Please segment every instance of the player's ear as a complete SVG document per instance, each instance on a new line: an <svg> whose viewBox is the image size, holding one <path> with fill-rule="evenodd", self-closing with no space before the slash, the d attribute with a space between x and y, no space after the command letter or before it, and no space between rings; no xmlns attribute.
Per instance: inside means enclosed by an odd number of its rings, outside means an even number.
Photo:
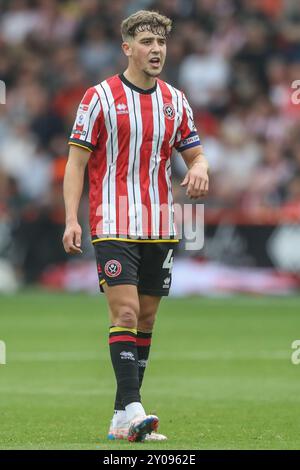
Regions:
<svg viewBox="0 0 300 470"><path fill-rule="evenodd" d="M130 57L132 54L132 50L131 46L129 42L124 42L122 43L122 47L124 54L128 57Z"/></svg>

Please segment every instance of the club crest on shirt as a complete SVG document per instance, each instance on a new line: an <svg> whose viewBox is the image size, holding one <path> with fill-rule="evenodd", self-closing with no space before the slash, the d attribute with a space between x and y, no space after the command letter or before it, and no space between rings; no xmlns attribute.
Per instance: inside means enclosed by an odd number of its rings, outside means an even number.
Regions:
<svg viewBox="0 0 300 470"><path fill-rule="evenodd" d="M175 111L174 107L172 103L166 103L163 108L164 116L165 114L166 118L170 120L174 120L175 116Z"/></svg>
<svg viewBox="0 0 300 470"><path fill-rule="evenodd" d="M104 269L105 273L108 277L116 277L120 274L122 270L122 266L120 262L116 260L108 260L110 261L106 262Z"/></svg>

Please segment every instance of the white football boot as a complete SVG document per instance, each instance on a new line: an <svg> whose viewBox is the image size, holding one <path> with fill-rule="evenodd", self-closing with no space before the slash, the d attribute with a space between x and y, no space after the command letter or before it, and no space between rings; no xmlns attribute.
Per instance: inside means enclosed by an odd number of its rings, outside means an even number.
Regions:
<svg viewBox="0 0 300 470"><path fill-rule="evenodd" d="M126 411L115 411L114 415L111 421L110 427L108 432L108 436L107 436L109 440L119 440L128 439L129 429L131 423L128 422L126 418ZM142 433L145 441L163 441L167 440L167 437L152 430L150 434L149 430L146 434ZM158 422L157 421L156 430L158 426ZM153 425L156 420L153 421ZM145 419L145 417L142 418Z"/></svg>
<svg viewBox="0 0 300 470"><path fill-rule="evenodd" d="M151 436L151 433L157 431L159 423L158 417L154 415L140 415L142 416L135 417L130 423L127 440L130 442L144 442L147 435Z"/></svg>

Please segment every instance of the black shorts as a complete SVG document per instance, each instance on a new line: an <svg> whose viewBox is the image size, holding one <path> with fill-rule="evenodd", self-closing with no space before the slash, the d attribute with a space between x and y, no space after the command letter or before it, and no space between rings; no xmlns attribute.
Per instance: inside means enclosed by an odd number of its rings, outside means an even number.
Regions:
<svg viewBox="0 0 300 470"><path fill-rule="evenodd" d="M173 257L174 250L176 243L168 242L137 242L115 241L102 241L94 244L98 271L100 290L103 292L102 284L106 282L108 286L127 284L136 285L140 294L159 296L167 296L171 285Z"/></svg>

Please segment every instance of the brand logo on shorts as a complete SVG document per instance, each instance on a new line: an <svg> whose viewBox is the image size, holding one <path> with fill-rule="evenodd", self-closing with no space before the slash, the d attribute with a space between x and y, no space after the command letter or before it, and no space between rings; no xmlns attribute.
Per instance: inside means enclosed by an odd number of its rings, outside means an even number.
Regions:
<svg viewBox="0 0 300 470"><path fill-rule="evenodd" d="M122 351L120 354L121 359L128 360L130 360L135 361L134 354L132 352L128 352Z"/></svg>
<svg viewBox="0 0 300 470"><path fill-rule="evenodd" d="M170 287L170 283L171 279L172 278L168 277L164 279L163 289L164 288L168 288Z"/></svg>
<svg viewBox="0 0 300 470"><path fill-rule="evenodd" d="M175 116L175 111L174 107L172 103L168 103L164 105L163 110L164 113L168 120L174 120Z"/></svg>
<svg viewBox="0 0 300 470"><path fill-rule="evenodd" d="M115 277L119 276L122 270L122 266L120 262L116 260L109 260L105 265L105 269L104 267L105 274L109 277Z"/></svg>

